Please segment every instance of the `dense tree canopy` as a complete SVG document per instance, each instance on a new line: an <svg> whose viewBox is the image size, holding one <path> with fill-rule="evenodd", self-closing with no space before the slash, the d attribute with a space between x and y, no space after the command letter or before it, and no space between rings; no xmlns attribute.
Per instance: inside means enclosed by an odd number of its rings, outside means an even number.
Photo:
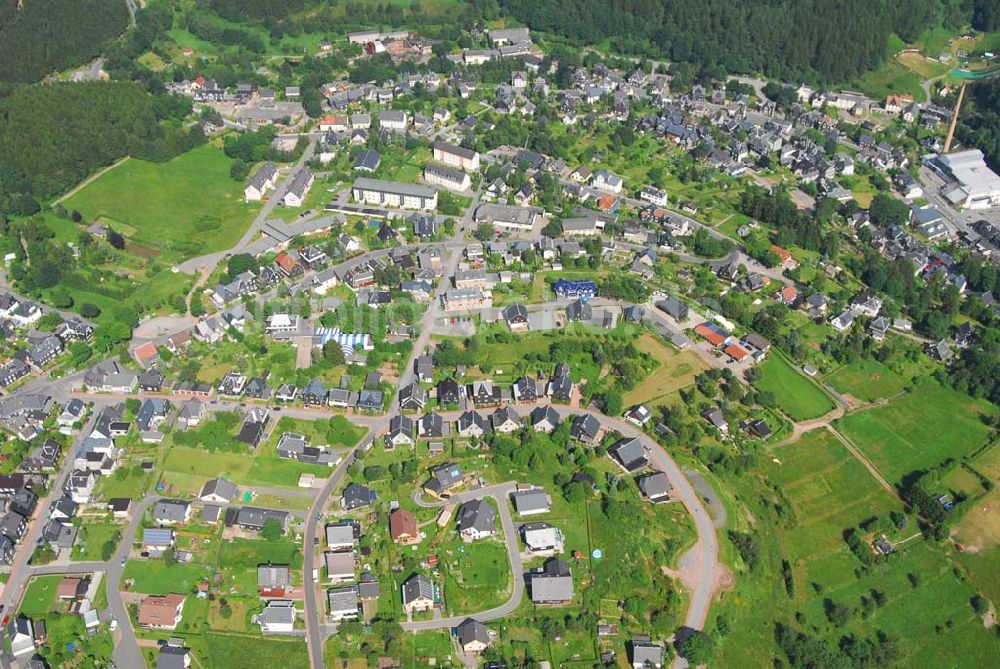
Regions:
<svg viewBox="0 0 1000 669"><path fill-rule="evenodd" d="M82 64L100 54L107 41L120 35L128 25L129 16L125 2L121 0L24 0L20 10L17 0L0 0L0 81L34 82L53 72Z"/></svg>
<svg viewBox="0 0 1000 669"><path fill-rule="evenodd" d="M205 141L198 127L189 132L160 124L161 120L182 116L190 110L190 101L158 105L141 85L130 83L93 82L44 86L18 86L0 91L0 198L19 192L29 192L40 198L59 193L76 184L99 167L107 165L126 155L153 160L166 160Z"/></svg>
<svg viewBox="0 0 1000 669"><path fill-rule="evenodd" d="M963 106L961 120L956 134L965 146L975 146L983 151L987 161L994 170L1000 170L1000 79L990 79L973 84L967 91L966 100Z"/></svg>
<svg viewBox="0 0 1000 669"><path fill-rule="evenodd" d="M790 80L847 81L879 65L886 57L888 38L894 31L907 40L914 40L933 18L938 4L935 0L772 0L764 3L747 0L672 0L668 2L648 2L644 0L501 0L503 8L531 27L563 35L591 45L609 37L617 50L688 63L713 72L720 68L732 72L758 72Z"/></svg>

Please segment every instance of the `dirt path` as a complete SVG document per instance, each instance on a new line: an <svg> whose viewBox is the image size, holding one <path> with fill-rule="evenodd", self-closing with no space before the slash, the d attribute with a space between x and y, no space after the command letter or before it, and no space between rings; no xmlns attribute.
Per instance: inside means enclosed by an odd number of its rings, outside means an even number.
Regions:
<svg viewBox="0 0 1000 669"><path fill-rule="evenodd" d="M828 427L834 421L844 416L846 412L844 406L838 402L833 410L818 418L810 420L793 423L793 427L792 434L785 439L773 446L774 447L782 446L796 442L806 433L819 428Z"/></svg>
<svg viewBox="0 0 1000 669"><path fill-rule="evenodd" d="M118 161L96 172L85 179L70 190L55 200L52 204L58 204L71 197L95 180L107 172L130 160L130 156L126 156Z"/></svg>
<svg viewBox="0 0 1000 669"><path fill-rule="evenodd" d="M196 292L201 289L203 285L212 273L213 268L207 265L201 268L198 279L195 282L185 299L186 307L186 313L191 316L191 302Z"/></svg>

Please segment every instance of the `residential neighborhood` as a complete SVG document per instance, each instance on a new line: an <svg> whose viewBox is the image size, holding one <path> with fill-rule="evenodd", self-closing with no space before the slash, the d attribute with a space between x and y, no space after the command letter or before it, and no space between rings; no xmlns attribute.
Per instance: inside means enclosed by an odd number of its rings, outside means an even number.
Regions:
<svg viewBox="0 0 1000 669"><path fill-rule="evenodd" d="M796 4L714 8L683 2L664 7L483 3L156 2L56 11L25 0L0 27L0 108L0 612L6 637L0 667L52 667L399 667L992 666L1000 654L995 617L1000 404L1000 154L995 141L999 13L978 2L804 10Z"/></svg>

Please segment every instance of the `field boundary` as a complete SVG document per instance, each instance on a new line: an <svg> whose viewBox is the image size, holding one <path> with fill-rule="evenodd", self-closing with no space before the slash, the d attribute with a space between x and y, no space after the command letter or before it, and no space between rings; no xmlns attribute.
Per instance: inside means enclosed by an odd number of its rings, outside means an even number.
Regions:
<svg viewBox="0 0 1000 669"><path fill-rule="evenodd" d="M106 173L130 160L131 156L127 155L114 163L105 167L90 175L71 189L54 200L52 204L58 204L71 197L94 181L102 176Z"/></svg>
<svg viewBox="0 0 1000 669"><path fill-rule="evenodd" d="M872 462L867 459L846 437L841 434L831 425L827 424L825 427L833 436L845 446L852 455L856 459L869 471L878 483L895 497L899 497L899 493L881 474Z"/></svg>

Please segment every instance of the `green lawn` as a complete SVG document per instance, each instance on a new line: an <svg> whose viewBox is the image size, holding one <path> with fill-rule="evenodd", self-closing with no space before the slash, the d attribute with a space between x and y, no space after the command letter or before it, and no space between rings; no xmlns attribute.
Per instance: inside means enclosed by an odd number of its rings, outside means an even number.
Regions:
<svg viewBox="0 0 1000 669"><path fill-rule="evenodd" d="M261 564L280 564L301 565L302 559L300 546L287 540L274 541L243 539L235 539L222 543L219 554L218 563L220 567L236 567L240 566L255 567Z"/></svg>
<svg viewBox="0 0 1000 669"><path fill-rule="evenodd" d="M822 416L834 408L833 401L809 379L801 374L780 356L773 352L759 367L761 377L757 384L760 390L772 393L779 408L795 421L802 421Z"/></svg>
<svg viewBox="0 0 1000 669"><path fill-rule="evenodd" d="M254 216L257 207L242 202L242 184L229 176L230 161L217 146L204 145L164 163L131 160L99 177L65 202L66 208L79 210L88 221L102 219L124 235L128 241L164 255L165 259L174 261L231 247L240 237Z"/></svg>
<svg viewBox="0 0 1000 669"><path fill-rule="evenodd" d="M63 577L59 575L37 576L30 583L24 595L19 612L31 617L40 616L53 609L56 599L56 590Z"/></svg>
<svg viewBox="0 0 1000 669"><path fill-rule="evenodd" d="M864 359L845 365L823 379L839 393L848 394L862 401L871 402L894 395L903 391L906 384L904 379L898 374L881 363L873 359Z"/></svg>
<svg viewBox="0 0 1000 669"><path fill-rule="evenodd" d="M104 544L110 541L117 547L122 527L117 525L103 524L85 524L81 529L76 545L73 550L72 559L84 561L104 561L106 558L104 554Z"/></svg>
<svg viewBox="0 0 1000 669"><path fill-rule="evenodd" d="M509 562L504 543L500 540L486 539L467 544L456 538L446 544L452 555L447 555L447 550L441 552L443 571L446 575L444 583L444 595L449 615L472 613L500 605L508 599L511 591L511 576Z"/></svg>
<svg viewBox="0 0 1000 669"><path fill-rule="evenodd" d="M928 378L917 385L911 393L894 400L885 406L855 413L837 421L836 427L860 449L889 481L898 485L905 475L916 470L930 468L949 458L960 458L974 451L984 444L990 432L981 419L983 414L991 411L985 402L973 400Z"/></svg>
<svg viewBox="0 0 1000 669"><path fill-rule="evenodd" d="M143 496L148 489L152 478L152 473L144 472L139 465L126 465L121 467L111 476L102 476L98 482L95 495L100 499L105 500L116 497L127 497L133 499L137 499Z"/></svg>
<svg viewBox="0 0 1000 669"><path fill-rule="evenodd" d="M214 669L244 669L248 667L303 667L308 666L307 648L304 639L287 640L270 637L253 637L215 633L206 633L204 637L208 655L202 666Z"/></svg>
<svg viewBox="0 0 1000 669"><path fill-rule="evenodd" d="M211 570L203 565L193 563L175 564L168 567L164 561L160 559L150 560L128 560L123 575L123 581L131 579L135 581L131 590L147 594L155 594L160 595L172 593L178 593L183 594L192 592L199 581L210 575Z"/></svg>

